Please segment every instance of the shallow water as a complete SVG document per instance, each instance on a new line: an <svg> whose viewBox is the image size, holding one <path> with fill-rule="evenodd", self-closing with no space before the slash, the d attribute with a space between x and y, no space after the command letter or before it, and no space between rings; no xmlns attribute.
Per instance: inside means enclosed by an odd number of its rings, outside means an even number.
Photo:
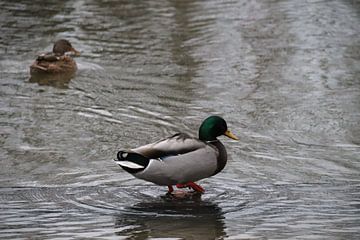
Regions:
<svg viewBox="0 0 360 240"><path fill-rule="evenodd" d="M77 239L81 238L116 239L360 239L360 38L359 1L162 1L92 1L0 1L0 85L0 144L0 239ZM230 128L242 140L238 142L223 138L230 160L222 173L199 182L207 191L201 198L181 201L168 199L165 195L166 189L134 178L112 162L118 149L138 146L181 131L196 135L198 126L204 118L212 114L223 115ZM51 49L54 39L68 38L82 55L76 59L79 69L72 81L29 81L29 67L37 53Z"/></svg>

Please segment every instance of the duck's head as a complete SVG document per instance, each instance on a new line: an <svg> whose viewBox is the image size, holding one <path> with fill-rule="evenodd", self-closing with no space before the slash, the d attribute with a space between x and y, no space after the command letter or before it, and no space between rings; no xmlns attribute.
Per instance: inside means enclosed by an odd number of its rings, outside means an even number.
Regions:
<svg viewBox="0 0 360 240"><path fill-rule="evenodd" d="M64 39L59 39L61 40L56 41L53 47L53 53L58 54L56 55L61 55L61 56L65 54L65 53L69 53L73 55L78 56L80 55L80 52L73 48L73 47L69 41Z"/></svg>
<svg viewBox="0 0 360 240"><path fill-rule="evenodd" d="M199 129L199 139L205 141L211 141L216 140L217 137L223 135L235 140L240 140L228 130L226 121L222 118L218 116L210 116L203 121Z"/></svg>

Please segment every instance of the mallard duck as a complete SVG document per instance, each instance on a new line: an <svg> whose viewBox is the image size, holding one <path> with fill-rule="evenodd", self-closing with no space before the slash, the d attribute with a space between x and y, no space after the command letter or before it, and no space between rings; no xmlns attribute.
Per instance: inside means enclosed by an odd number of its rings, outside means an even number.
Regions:
<svg viewBox="0 0 360 240"><path fill-rule="evenodd" d="M53 51L48 53L40 54L30 67L30 74L45 73L69 73L74 72L78 69L76 63L71 56L72 55L78 56L80 53L76 50L73 47L69 41L64 39L59 39L61 40L56 41L53 47Z"/></svg>
<svg viewBox="0 0 360 240"><path fill-rule="evenodd" d="M224 146L217 137L223 135L235 140L239 139L228 130L226 121L222 118L218 116L210 116L203 121L199 129L199 138L194 138L184 133L178 133L165 139L136 148L129 150L122 150L117 153L116 163L126 171L135 177L141 179L163 186L168 186L168 194L174 191L174 185L178 188L183 188L188 187L192 189L197 193L203 193L204 189L199 185L194 182L214 175L220 172L225 167L227 160L227 153Z"/></svg>

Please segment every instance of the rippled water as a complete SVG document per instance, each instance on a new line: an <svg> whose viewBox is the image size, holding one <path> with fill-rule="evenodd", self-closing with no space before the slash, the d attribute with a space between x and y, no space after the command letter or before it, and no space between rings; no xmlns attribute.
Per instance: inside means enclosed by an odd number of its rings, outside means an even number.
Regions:
<svg viewBox="0 0 360 240"><path fill-rule="evenodd" d="M0 1L0 144L0 210L0 239L77 239L82 238L113 239L360 239L360 233L360 17L359 1L276 1L129 1L23 1ZM199 123L211 113L223 115L233 132L241 138L240 142L222 139L227 148L230 160L223 172L211 178L200 181L207 191L201 198L183 201L171 200L165 196L166 189L135 179L112 162L118 149L138 146L183 130L196 136ZM51 49L54 40L67 37L82 54L77 60L79 70L71 81L29 81L29 67L37 53Z"/></svg>

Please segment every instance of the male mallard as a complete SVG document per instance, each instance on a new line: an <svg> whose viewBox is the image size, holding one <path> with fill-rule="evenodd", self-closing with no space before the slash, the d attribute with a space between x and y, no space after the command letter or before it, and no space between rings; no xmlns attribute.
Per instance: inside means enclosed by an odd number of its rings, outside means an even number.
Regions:
<svg viewBox="0 0 360 240"><path fill-rule="evenodd" d="M211 116L204 120L199 129L199 139L191 137L184 133L178 133L168 138L127 151L118 151L116 163L129 173L138 178L158 184L156 185L168 186L168 193L173 192L173 184L179 188L188 187L199 193L203 193L205 189L193 182L218 174L225 167L227 160L227 155L225 147L216 137L224 135L235 140L239 140L227 129L227 124L224 119L218 116Z"/></svg>
<svg viewBox="0 0 360 240"><path fill-rule="evenodd" d="M30 74L45 73L68 73L75 72L77 69L76 63L70 55L78 56L79 52L73 48L69 41L64 39L59 39L61 40L56 41L53 47L53 51L48 53L40 54L30 67Z"/></svg>

